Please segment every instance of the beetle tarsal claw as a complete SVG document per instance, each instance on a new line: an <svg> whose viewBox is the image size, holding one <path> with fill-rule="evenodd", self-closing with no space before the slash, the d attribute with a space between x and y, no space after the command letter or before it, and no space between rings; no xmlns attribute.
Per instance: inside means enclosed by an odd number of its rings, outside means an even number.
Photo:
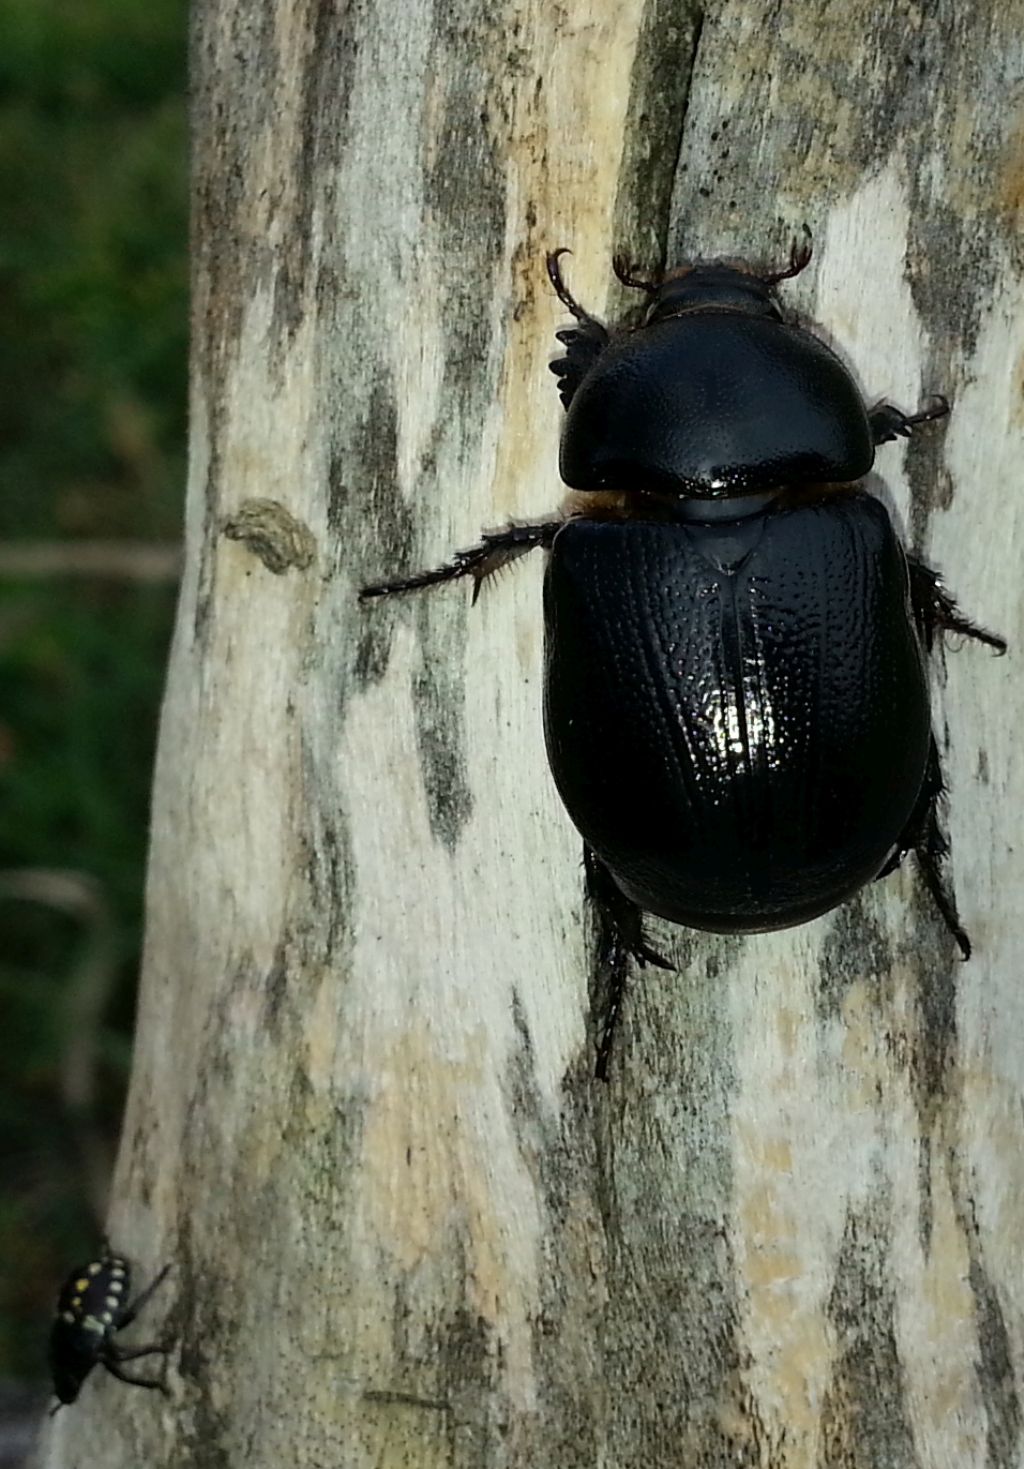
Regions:
<svg viewBox="0 0 1024 1469"><path fill-rule="evenodd" d="M636 950L631 951L639 966L644 967L648 964L664 970L674 970L674 965L656 950L644 942Z"/></svg>
<svg viewBox="0 0 1024 1469"><path fill-rule="evenodd" d="M903 431L908 434L914 425L933 421L949 415L950 407L948 399L943 394L936 394L931 397L927 406L916 414L912 415L905 420Z"/></svg>

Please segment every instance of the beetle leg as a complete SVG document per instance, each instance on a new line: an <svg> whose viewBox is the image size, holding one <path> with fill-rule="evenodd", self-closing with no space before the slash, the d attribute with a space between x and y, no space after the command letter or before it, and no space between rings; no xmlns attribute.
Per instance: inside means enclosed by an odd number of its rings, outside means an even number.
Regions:
<svg viewBox="0 0 1024 1469"><path fill-rule="evenodd" d="M474 580L473 603L477 600L483 582L502 568L538 546L548 549L562 523L560 519L538 523L511 526L502 531L483 534L479 545L455 553L453 558L439 567L387 582L364 586L359 593L359 600L364 601L374 598L417 590L453 580L463 576L472 576Z"/></svg>
<svg viewBox="0 0 1024 1469"><path fill-rule="evenodd" d="M613 272L622 285L630 289L640 290L650 295L657 293L664 272L658 271L658 280L645 280L635 275L633 267L626 256L622 254L617 254L613 257L612 264Z"/></svg>
<svg viewBox="0 0 1024 1469"><path fill-rule="evenodd" d="M121 1363L134 1360L153 1355L168 1355L172 1349L172 1345L160 1344L155 1344L137 1347L124 1347L115 1342L110 1342L105 1348L103 1360Z"/></svg>
<svg viewBox="0 0 1024 1469"><path fill-rule="evenodd" d="M943 867L949 852L949 843L938 821L938 805L943 786L939 775L939 793L934 796L928 808L922 830L915 846L915 853L924 882L947 929L955 941L965 962L971 957L972 945L969 936L960 921L953 888Z"/></svg>
<svg viewBox="0 0 1024 1469"><path fill-rule="evenodd" d="M121 1330L131 1324L150 1299L169 1273L171 1265L167 1263L155 1278L127 1307L117 1324L117 1329Z"/></svg>
<svg viewBox="0 0 1024 1469"><path fill-rule="evenodd" d="M1007 645L1004 639L973 623L962 615L954 599L943 589L940 575L915 557L908 555L911 600L918 631L927 650L931 652L936 631L956 633L988 645L1001 655L1007 651Z"/></svg>
<svg viewBox="0 0 1024 1469"><path fill-rule="evenodd" d="M869 414L869 422L875 446L901 437L910 437L916 427L948 415L951 408L948 401L943 395L936 395L928 407L913 415L907 415L892 405L882 403Z"/></svg>
<svg viewBox="0 0 1024 1469"><path fill-rule="evenodd" d="M956 942L965 961L970 958L972 948L970 939L960 922L953 889L943 868L949 853L949 844L940 824L938 812L945 790L937 744L932 735L924 780L914 809L898 842L896 852L879 874L879 878L885 877L899 866L909 851L915 852L925 885L946 927Z"/></svg>
<svg viewBox="0 0 1024 1469"><path fill-rule="evenodd" d="M565 285L560 269L560 256L570 252L564 247L548 254L546 262L549 278L558 298L579 324L556 332L556 339L565 346L565 354L549 364L549 369L559 379L558 388L563 407L567 409L582 380L608 343L609 334L605 326L582 308Z"/></svg>
<svg viewBox="0 0 1024 1469"><path fill-rule="evenodd" d="M165 1383L158 1379L139 1377L124 1371L116 1360L104 1357L101 1361L106 1370L117 1379L128 1384L168 1393L168 1389Z"/></svg>
<svg viewBox="0 0 1024 1469"><path fill-rule="evenodd" d="M621 892L605 866L589 846L584 846L584 863L587 896L595 908L598 924L598 968L607 978L608 990L604 1008L595 1072L598 1080L606 1080L612 1045L625 987L628 957L632 956L642 968L649 963L659 968L670 969L674 966L644 940L641 909Z"/></svg>
<svg viewBox="0 0 1024 1469"><path fill-rule="evenodd" d="M568 409L574 395L584 378L607 345L609 338L607 330L600 322L591 319L579 327L572 327L556 332L556 339L565 345L565 355L556 359L549 364L549 369L558 379L558 389L564 409Z"/></svg>
<svg viewBox="0 0 1024 1469"><path fill-rule="evenodd" d="M800 274L811 261L813 250L812 235L809 226L804 222L803 229L803 238L793 238L790 249L790 259L788 267L767 273L759 277L766 286L773 287L785 280L791 279Z"/></svg>

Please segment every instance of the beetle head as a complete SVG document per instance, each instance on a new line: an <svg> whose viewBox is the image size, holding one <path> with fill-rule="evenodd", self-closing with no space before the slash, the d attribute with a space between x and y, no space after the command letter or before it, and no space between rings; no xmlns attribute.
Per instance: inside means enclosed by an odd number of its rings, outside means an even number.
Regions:
<svg viewBox="0 0 1024 1469"><path fill-rule="evenodd" d="M616 275L627 286L647 292L651 299L642 321L645 326L674 317L697 312L723 311L782 320L783 316L775 295L775 288L781 281L799 274L810 261L812 250L809 230L805 227L805 238L793 241L788 268L762 273L743 260L731 259L689 264L671 272L659 281L647 281L634 277L620 256L613 262Z"/></svg>
<svg viewBox="0 0 1024 1469"><path fill-rule="evenodd" d="M770 284L760 278L730 264L716 262L688 267L664 280L654 291L644 318L645 326L673 317L697 312L726 311L782 320L782 312L772 293Z"/></svg>

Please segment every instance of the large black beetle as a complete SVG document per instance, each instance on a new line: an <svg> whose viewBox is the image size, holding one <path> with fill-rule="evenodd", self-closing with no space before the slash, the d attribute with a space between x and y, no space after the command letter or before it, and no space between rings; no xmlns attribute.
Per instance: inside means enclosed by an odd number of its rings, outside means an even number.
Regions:
<svg viewBox="0 0 1024 1469"><path fill-rule="evenodd" d="M588 891L599 913L601 958L612 980L596 1068L605 1075L629 954L640 962L666 963L643 939L642 912L723 934L791 927L824 913L916 852L926 885L965 959L971 950L942 867L947 848L937 815L944 786L930 716L925 656L938 632L953 630L1003 651L1005 642L964 619L932 570L902 549L885 506L856 484L873 465L875 447L949 412L944 398L911 417L886 404L869 412L846 366L818 337L783 319L775 287L807 265L810 245L794 245L788 269L760 272L741 260L687 265L656 284L636 280L616 261L618 278L651 298L639 326L611 331L580 307L563 284L559 250L548 257L549 279L577 324L557 333L566 351L552 366L567 413L560 452L560 474L571 490L562 517L494 532L438 569L363 588L363 598L410 591L466 575L479 587L495 570L536 546L550 550L545 583L547 752L561 798L584 839Z"/></svg>

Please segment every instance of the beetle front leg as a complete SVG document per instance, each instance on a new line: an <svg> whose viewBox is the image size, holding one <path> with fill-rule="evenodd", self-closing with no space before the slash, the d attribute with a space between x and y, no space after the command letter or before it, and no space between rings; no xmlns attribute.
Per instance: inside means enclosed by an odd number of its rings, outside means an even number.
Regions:
<svg viewBox="0 0 1024 1469"><path fill-rule="evenodd" d="M473 604L477 600L483 582L502 568L537 547L549 549L556 533L563 523L560 519L543 522L510 526L499 532L485 533L478 545L455 553L451 560L438 567L393 580L365 586L359 592L360 601L418 590L468 576L474 579Z"/></svg>
<svg viewBox="0 0 1024 1469"><path fill-rule="evenodd" d="M916 427L948 415L950 410L949 401L942 395L936 395L928 407L913 415L907 415L892 405L882 403L869 414L869 422L875 446L901 437L910 437Z"/></svg>
<svg viewBox="0 0 1024 1469"><path fill-rule="evenodd" d="M568 409L577 390L586 376L608 344L608 333L600 323L596 322L560 330L555 333L557 339L565 348L564 355L549 363L549 369L558 379L558 388L563 408Z"/></svg>
<svg viewBox="0 0 1024 1469"><path fill-rule="evenodd" d="M973 623L961 613L955 601L943 588L940 576L923 562L913 556L907 555L912 606L919 633L927 650L931 652L936 631L957 633L992 647L1000 656L1007 651L1007 643L1003 638Z"/></svg>
<svg viewBox="0 0 1024 1469"><path fill-rule="evenodd" d="M579 325L557 331L556 338L565 348L565 354L549 364L549 369L558 379L558 389L564 409L568 408L577 389L610 340L608 330L597 318L593 317L580 306L566 286L561 274L560 257L569 252L564 248L548 253L547 266L549 278L558 298L576 320Z"/></svg>
<svg viewBox="0 0 1024 1469"><path fill-rule="evenodd" d="M590 847L584 846L584 863L587 896L594 908L598 927L598 969L606 977L608 988L603 1010L601 1034L598 1047L595 1075L599 1080L606 1081L614 1034L621 1009L630 955L642 967L649 963L662 969L672 969L672 964L647 943L643 935L643 911L621 892L608 870Z"/></svg>

